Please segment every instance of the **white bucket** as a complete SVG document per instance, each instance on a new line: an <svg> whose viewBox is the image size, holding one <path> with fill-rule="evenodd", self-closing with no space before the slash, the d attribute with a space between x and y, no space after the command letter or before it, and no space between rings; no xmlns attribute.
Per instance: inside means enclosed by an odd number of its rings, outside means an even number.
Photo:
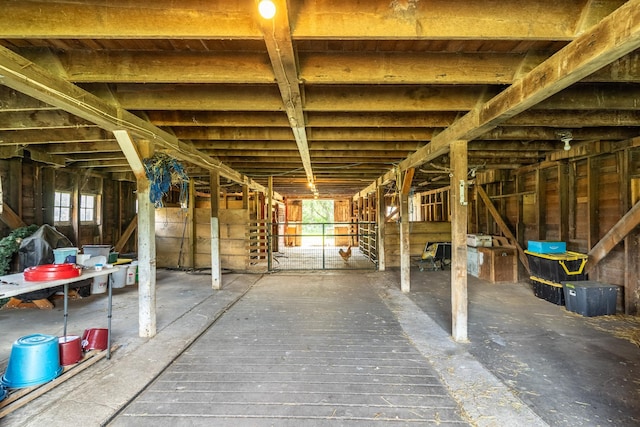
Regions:
<svg viewBox="0 0 640 427"><path fill-rule="evenodd" d="M102 276L94 277L93 280L91 288L91 294L98 294L105 293L107 289L107 287L108 275L104 275Z"/></svg>
<svg viewBox="0 0 640 427"><path fill-rule="evenodd" d="M136 281L137 265L138 264L131 264L127 266L126 273L126 285L134 285Z"/></svg>
<svg viewBox="0 0 640 427"><path fill-rule="evenodd" d="M116 271L115 271L110 275L112 282L111 281L112 288L121 288L125 287L125 284L127 276L127 269L125 268L120 268Z"/></svg>

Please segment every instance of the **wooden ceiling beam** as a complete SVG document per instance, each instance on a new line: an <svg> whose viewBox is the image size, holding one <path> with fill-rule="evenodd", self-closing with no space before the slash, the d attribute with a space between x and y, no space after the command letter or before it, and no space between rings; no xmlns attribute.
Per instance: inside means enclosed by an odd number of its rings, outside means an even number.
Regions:
<svg viewBox="0 0 640 427"><path fill-rule="evenodd" d="M461 115L457 112L381 112L359 113L337 112L309 112L307 116L307 128L326 128L339 127L343 128L378 127L385 128L402 127L429 127L442 128L447 127ZM640 110L547 110L537 109L524 112L504 122L501 126L543 126L569 128L604 126L636 126L640 121ZM196 126L233 127L288 127L288 122L285 113L257 112L233 112L221 111L217 112L199 111L149 111L146 116L155 126L190 127ZM0 122L9 125L12 121L3 114L22 114L29 116L28 112L16 113L3 113L0 109ZM27 118L16 122L28 125ZM39 114L35 117L46 117Z"/></svg>
<svg viewBox="0 0 640 427"><path fill-rule="evenodd" d="M346 158L351 156L369 160L379 158L385 159L398 157L405 158L408 154L415 150L392 150L378 151L360 150L356 151L350 150L310 150L311 157L317 159L323 158L334 159ZM242 158L246 156L263 158L264 157L273 157L284 156L293 158L297 157L297 151L285 150L212 150L200 149L215 157L224 158Z"/></svg>
<svg viewBox="0 0 640 427"><path fill-rule="evenodd" d="M259 21L268 53L291 129L295 138L301 161L310 184L314 183L314 176L309 151L305 118L303 107L302 90L299 79L299 72L292 40L289 19L288 1L281 0L276 2L276 13L272 19L260 19Z"/></svg>
<svg viewBox="0 0 640 427"><path fill-rule="evenodd" d="M177 159L185 161L213 170L217 170L224 176L237 182L247 184L263 190L263 186L258 186L237 172L199 152L191 146L180 141L172 135L158 128L126 110L108 103L86 91L52 74L5 48L0 46L0 83L39 100L90 121L108 131L128 129L136 137L146 139L151 138L161 148L174 150Z"/></svg>
<svg viewBox="0 0 640 427"><path fill-rule="evenodd" d="M499 87L489 86L438 85L434 86L404 85L353 86L307 85L305 89L304 111L310 116L319 113L392 113L447 112L465 114L500 92ZM128 110L244 111L248 112L285 111L276 85L247 85L242 87L217 85L118 84L114 89L114 95L122 107ZM535 105L534 110L635 110L637 101L640 96L640 84L579 84L562 91ZM86 89L91 90L90 84Z"/></svg>
<svg viewBox="0 0 640 427"><path fill-rule="evenodd" d="M270 84L276 81L267 53L249 52L138 51L72 50L56 53L56 61L51 61L52 52L48 49L33 48L20 50L21 55L43 67L57 73L59 67L63 67L66 80L76 83L135 83ZM311 53L299 54L299 80L307 84L460 84L464 85L491 84L511 84L518 77L524 61L529 69L538 65L554 52L540 53L525 56L518 53L486 53L480 56L475 52L464 53L456 52L351 52ZM596 82L637 82L640 77L640 59L638 54L632 53L588 77L585 81Z"/></svg>
<svg viewBox="0 0 640 427"><path fill-rule="evenodd" d="M401 171L418 166L449 151L450 143L459 140L473 140L514 116L545 101L594 72L626 55L640 47L640 0L630 0L570 43L556 54L541 64L512 85L488 101L475 108L438 135L428 144L409 156L398 165ZM384 182L392 181L397 171L390 170L376 181ZM374 191L378 182L373 182L364 191Z"/></svg>
<svg viewBox="0 0 640 427"><path fill-rule="evenodd" d="M245 127L288 127L289 123L285 112L262 112L258 111L248 112L226 111L213 112L211 111L149 111L147 114L148 120L157 126L188 127L198 126Z"/></svg>
<svg viewBox="0 0 640 427"><path fill-rule="evenodd" d="M119 84L114 86L114 95L122 108L129 110L184 110L197 111L201 110L210 111L245 111L249 112L258 111L284 111L281 97L276 85L244 85L240 86L214 85L205 85L133 84ZM92 92L92 85L87 85L86 89ZM95 90L102 89L97 86Z"/></svg>
<svg viewBox="0 0 640 427"><path fill-rule="evenodd" d="M569 39L574 35L572 31L576 24L575 7L573 2L536 1L532 0L512 1L504 1L493 3L456 2L454 8L449 0L431 0L427 2L390 2L386 1L348 2L337 3L330 0L303 1L298 7L298 18L295 23L294 38L309 39L335 38L360 40L365 39L413 39L417 38L440 39L462 39L466 40L478 38L486 39Z"/></svg>
<svg viewBox="0 0 640 427"><path fill-rule="evenodd" d="M96 154L105 153L118 153L122 155L120 147L115 138L113 139L94 142L89 142L85 141L79 142L57 143L51 143L46 145L47 152L54 154L67 154L98 153Z"/></svg>
<svg viewBox="0 0 640 427"><path fill-rule="evenodd" d="M549 0L508 0L480 5L470 2L457 2L453 8L448 0L432 0L425 2L389 2L385 0L368 1L364 3L304 0L297 5L293 37L302 39L333 38L360 40L428 39L497 40L513 39L532 40L568 40L591 24L596 23L615 7L620 6L620 0L602 0L582 14L576 14L575 2L560 2ZM228 40L261 38L260 30L255 23L257 12L244 1L230 0L211 0L204 3L199 0L157 0L150 4L128 1L116 4L99 2L64 2L51 9L45 0L5 2L0 20L0 38L18 39L26 36L30 38L83 39L219 39ZM83 16L81 20L69 19L74 16Z"/></svg>
<svg viewBox="0 0 640 427"><path fill-rule="evenodd" d="M104 51L70 50L56 54L65 71L67 80L76 83L162 83L253 84L273 84L275 78L266 52L223 52L147 51ZM45 68L49 53L42 49L20 50L24 56Z"/></svg>
<svg viewBox="0 0 640 427"><path fill-rule="evenodd" d="M362 141L358 142L346 141L310 141L310 151L328 150L363 150L370 151L385 150L414 151L424 144L419 141L389 141L385 142L373 141ZM193 146L200 150L295 150L296 147L293 141L231 141L217 140L213 141L193 140Z"/></svg>
<svg viewBox="0 0 640 427"><path fill-rule="evenodd" d="M30 130L55 128L59 129L66 128L83 128L94 127L97 125L60 110L53 110L19 111L5 112L0 109L0 131L15 130Z"/></svg>
<svg viewBox="0 0 640 427"><path fill-rule="evenodd" d="M94 127L88 128L85 127L81 128L49 128L45 133L43 129L32 130L34 129L21 130L0 131L0 145L19 144L38 144L52 142L60 143L65 142L98 141L112 138L110 133L98 127Z"/></svg>
<svg viewBox="0 0 640 427"><path fill-rule="evenodd" d="M457 140L473 140L510 118L540 103L606 65L640 47L640 0L630 0L587 32L577 38L555 55L534 69L524 77L487 102L476 108L434 138L429 145L419 150L400 164L401 170L408 169L448 151L450 143Z"/></svg>
<svg viewBox="0 0 640 427"><path fill-rule="evenodd" d="M152 3L143 3L127 0L116 4L100 2L61 2L52 7L46 0L37 1L11 1L3 3L3 12L0 16L0 38L15 39L26 37L30 38L83 39L156 39L160 38L181 39L261 39L261 34L254 20L254 12L246 7L247 2L235 0L206 1L206 4L199 0L182 0L177 3L172 0L157 0ZM69 17L82 17L82 19L73 19Z"/></svg>

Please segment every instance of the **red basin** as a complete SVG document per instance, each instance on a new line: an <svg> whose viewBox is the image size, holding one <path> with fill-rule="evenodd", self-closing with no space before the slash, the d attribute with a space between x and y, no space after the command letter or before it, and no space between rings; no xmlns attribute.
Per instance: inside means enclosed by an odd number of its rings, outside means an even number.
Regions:
<svg viewBox="0 0 640 427"><path fill-rule="evenodd" d="M81 269L74 264L68 263L62 264L48 264L29 267L24 271L24 277L25 281L47 281L77 277L81 274Z"/></svg>

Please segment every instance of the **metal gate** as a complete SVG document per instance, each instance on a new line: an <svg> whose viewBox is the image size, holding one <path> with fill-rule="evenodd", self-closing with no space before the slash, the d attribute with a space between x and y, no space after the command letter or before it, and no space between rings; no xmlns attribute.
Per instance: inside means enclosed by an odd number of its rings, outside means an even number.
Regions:
<svg viewBox="0 0 640 427"><path fill-rule="evenodd" d="M376 227L375 223L368 222L352 223L313 223L289 222L285 224L276 224L273 229L271 270L320 270L343 269L377 269Z"/></svg>

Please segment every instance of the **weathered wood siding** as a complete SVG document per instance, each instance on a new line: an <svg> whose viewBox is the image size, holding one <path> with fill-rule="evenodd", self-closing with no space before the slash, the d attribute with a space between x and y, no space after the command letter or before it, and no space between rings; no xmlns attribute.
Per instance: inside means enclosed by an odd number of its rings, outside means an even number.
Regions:
<svg viewBox="0 0 640 427"><path fill-rule="evenodd" d="M158 267L165 267L180 268L192 266L190 229L192 225L187 211L176 207L156 208L156 258ZM243 209L220 209L219 213L220 231L221 264L222 268L242 271L246 270L248 261L247 238L249 218L248 211ZM206 208L195 208L195 268L209 268L211 263L210 226L210 210Z"/></svg>
<svg viewBox="0 0 640 427"><path fill-rule="evenodd" d="M410 234L410 256L417 256L421 255L427 242L451 242L451 222L412 222L409 224ZM400 252L399 229L398 223L387 223L385 229L385 259L387 267L400 267Z"/></svg>

